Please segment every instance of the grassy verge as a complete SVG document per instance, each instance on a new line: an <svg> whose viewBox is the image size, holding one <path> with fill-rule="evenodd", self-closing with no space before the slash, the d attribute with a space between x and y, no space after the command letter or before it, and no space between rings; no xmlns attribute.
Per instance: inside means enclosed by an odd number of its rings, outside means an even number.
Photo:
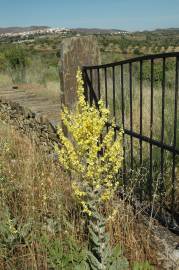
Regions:
<svg viewBox="0 0 179 270"><path fill-rule="evenodd" d="M82 253L82 240L84 240L83 229L83 225L79 220L79 212L75 202L71 196L70 185L63 175L62 171L53 164L52 160L39 150L25 137L21 138L20 134L0 122L0 147L1 151L0 158L0 217L1 221L0 228L0 269L74 269L74 263L77 264L83 260L85 249Z"/></svg>
<svg viewBox="0 0 179 270"><path fill-rule="evenodd" d="M86 227L81 216L81 210L72 196L70 183L60 168L47 156L36 147L27 137L23 137L16 131L6 124L0 122L0 218L1 222L0 227L0 269L39 269L86 269L82 267L86 257L86 249L88 242L88 236L86 232ZM132 268L135 261L144 261L147 259L152 259L152 254L145 240L145 232L139 232L136 228L136 220L131 208L127 206L116 198L105 207L106 211L110 213L114 207L117 209L115 216L110 219L107 226L110 233L111 245L121 244L122 248L122 253L127 257L130 262Z"/></svg>

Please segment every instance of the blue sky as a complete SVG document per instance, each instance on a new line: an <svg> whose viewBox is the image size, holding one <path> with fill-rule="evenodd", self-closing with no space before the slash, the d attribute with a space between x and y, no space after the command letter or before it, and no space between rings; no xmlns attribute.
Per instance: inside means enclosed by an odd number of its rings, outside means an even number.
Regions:
<svg viewBox="0 0 179 270"><path fill-rule="evenodd" d="M95 27L102 28L114 28L128 30L130 31L137 30L174 27L179 27L179 0L0 0L0 27L15 26L44 25L55 27L54 26L75 28L76 27L87 27L91 28Z"/></svg>

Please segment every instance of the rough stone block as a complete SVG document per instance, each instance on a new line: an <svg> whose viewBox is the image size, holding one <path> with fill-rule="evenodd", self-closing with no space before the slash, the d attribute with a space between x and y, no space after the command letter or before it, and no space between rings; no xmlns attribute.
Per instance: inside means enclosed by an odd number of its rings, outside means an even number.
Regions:
<svg viewBox="0 0 179 270"><path fill-rule="evenodd" d="M73 109L76 99L77 95L76 86L76 75L78 67L82 68L80 67L87 65L96 65L101 63L100 57L100 53L96 39L94 36L86 36L82 37L77 37L67 38L62 42L61 51L60 75L61 85L61 103L67 106L72 109Z"/></svg>

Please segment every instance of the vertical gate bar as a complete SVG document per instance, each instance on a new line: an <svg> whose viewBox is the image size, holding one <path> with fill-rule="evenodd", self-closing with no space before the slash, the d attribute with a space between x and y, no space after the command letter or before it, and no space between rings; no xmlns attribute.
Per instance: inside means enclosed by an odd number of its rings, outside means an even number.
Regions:
<svg viewBox="0 0 179 270"><path fill-rule="evenodd" d="M154 62L152 58L151 63L151 95L150 112L150 139L154 138L153 137L153 81L154 77L153 79L154 69ZM152 163L153 165L153 150L152 143L150 143L150 164L149 181L149 198L151 203L152 201L152 196L153 186L152 188L153 180L153 168Z"/></svg>
<svg viewBox="0 0 179 270"><path fill-rule="evenodd" d="M172 224L173 222L174 215L175 203L175 189L176 175L175 171L176 165L176 151L175 153L176 148L177 130L177 120L178 104L178 100L179 76L179 57L176 57L176 70L175 87L175 96L174 119L174 130L173 147L174 150L173 155L172 173L172 193L171 210L172 215L171 222Z"/></svg>
<svg viewBox="0 0 179 270"><path fill-rule="evenodd" d="M92 69L90 69L90 79L92 87L93 87L93 76ZM92 90L90 88L90 106L92 106L93 100Z"/></svg>
<svg viewBox="0 0 179 270"><path fill-rule="evenodd" d="M116 96L115 89L115 66L113 66L112 69L112 74L113 88L113 115L115 123L116 125L116 99L115 94ZM116 139L116 130L115 128L114 139L115 141Z"/></svg>
<svg viewBox="0 0 179 270"><path fill-rule="evenodd" d="M113 88L113 116L116 121L115 116L116 118L116 107L115 92L115 68L113 65L112 70L112 74Z"/></svg>
<svg viewBox="0 0 179 270"><path fill-rule="evenodd" d="M87 103L89 99L88 96L89 92L88 94L88 88L90 92L91 92L87 83L86 76L86 74L87 70L83 68L82 69L82 77L83 81L84 91L85 100Z"/></svg>
<svg viewBox="0 0 179 270"><path fill-rule="evenodd" d="M104 70L104 74L105 84L105 105L107 109L108 107L108 89L107 74L107 69L105 66ZM107 133L109 129L107 124L106 129Z"/></svg>
<svg viewBox="0 0 179 270"><path fill-rule="evenodd" d="M105 84L105 105L107 109L108 106L108 90L107 77L107 69L106 66L104 70Z"/></svg>
<svg viewBox="0 0 179 270"><path fill-rule="evenodd" d="M124 87L123 72L123 63L121 66L121 102L122 116L122 125L124 130L125 126L125 118L124 109L125 111L124 102Z"/></svg>
<svg viewBox="0 0 179 270"><path fill-rule="evenodd" d="M98 89L98 100L100 100L101 96L101 91L100 86L101 88L100 83L100 75L99 68L97 68L97 75Z"/></svg>
<svg viewBox="0 0 179 270"><path fill-rule="evenodd" d="M162 193L164 186L164 154L164 150L163 145L164 141L164 137L165 119L165 82L166 78L165 80L166 61L165 56L163 59L163 65L162 70L163 68L162 74L163 72L162 79L162 116L161 135L161 164L160 168L161 172L160 183L159 189L160 187L160 203L162 200Z"/></svg>
<svg viewBox="0 0 179 270"><path fill-rule="evenodd" d="M132 117L133 109L132 93L132 64L130 61L129 66L129 83L130 99L130 131L133 131L133 115ZM133 170L133 137L131 134L131 170Z"/></svg>
<svg viewBox="0 0 179 270"><path fill-rule="evenodd" d="M123 64L121 64L121 101L122 117L122 126L124 131L125 127L125 115L124 110L125 112L124 97L124 81L123 74L124 76L123 69ZM125 135L123 132L123 158L124 156L123 163L123 174L124 188L126 185L126 157L125 140Z"/></svg>
<svg viewBox="0 0 179 270"><path fill-rule="evenodd" d="M142 136L143 130L143 63L141 59L140 64L140 136ZM139 192L140 202L142 202L142 176L143 178L142 174L142 170L143 156L142 140L140 137L139 144L140 161L140 171L141 173L139 187Z"/></svg>
<svg viewBox="0 0 179 270"><path fill-rule="evenodd" d="M144 62L140 61L140 136L142 136L143 128L143 89L142 91L143 85L143 63ZM143 155L142 150L142 139L140 139L140 167L142 164Z"/></svg>

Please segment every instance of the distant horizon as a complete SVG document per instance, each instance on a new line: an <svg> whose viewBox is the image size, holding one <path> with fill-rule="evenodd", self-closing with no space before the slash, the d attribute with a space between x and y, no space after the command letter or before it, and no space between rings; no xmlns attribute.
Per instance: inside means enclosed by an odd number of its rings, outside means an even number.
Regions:
<svg viewBox="0 0 179 270"><path fill-rule="evenodd" d="M128 32L138 32L149 31L162 30L179 29L179 26L164 27L160 27L148 29L133 30L123 29L119 27L115 28L117 27L110 28L104 27L86 27L81 26L73 27L69 27L58 25L60 26L54 25L39 25L34 24L30 25L16 25L0 26L1 29L5 28L24 28L37 27L58 28L75 29L93 29L110 30L120 30Z"/></svg>
<svg viewBox="0 0 179 270"><path fill-rule="evenodd" d="M110 0L112 1L104 0L92 0L88 1L84 0L30 0L32 1L24 0L0 0L1 9L0 10L0 26L4 28L11 27L27 27L30 25L46 25L50 27L79 28L119 29L132 32L139 31L151 31L156 29L177 28L179 27L179 7L178 0L156 0Z"/></svg>

